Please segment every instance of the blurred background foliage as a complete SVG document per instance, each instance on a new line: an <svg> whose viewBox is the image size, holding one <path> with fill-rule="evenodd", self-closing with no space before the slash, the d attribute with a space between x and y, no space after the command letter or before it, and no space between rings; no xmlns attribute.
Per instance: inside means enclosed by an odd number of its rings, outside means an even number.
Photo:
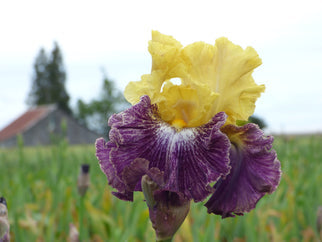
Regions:
<svg viewBox="0 0 322 242"><path fill-rule="evenodd" d="M66 141L62 140L55 145L47 147L24 147L21 141L18 148L8 149L0 149L0 196L7 198L12 241L67 241L69 234L70 223L79 228L80 204L80 197L77 191L77 181L80 165L85 163L90 165L90 186L84 198L84 217L83 226L84 241L154 241L154 232L148 217L148 212L142 193L136 193L134 203L119 200L111 194L111 189L107 184L106 176L101 171L96 158L94 145L86 146L69 146ZM264 196L253 211L240 217L223 219L219 216L207 214L207 210L202 203L192 204L191 211L183 225L176 235L174 241L320 241L316 226L317 212L318 207L322 205L322 196L321 189L322 179L321 152L322 136L315 136L282 136L275 139L274 147L281 162L283 174L280 185L274 194Z"/></svg>

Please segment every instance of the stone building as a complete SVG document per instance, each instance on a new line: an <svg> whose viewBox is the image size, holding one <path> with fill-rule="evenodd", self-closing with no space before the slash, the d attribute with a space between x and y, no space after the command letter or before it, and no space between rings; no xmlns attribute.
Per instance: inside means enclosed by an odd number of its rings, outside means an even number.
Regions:
<svg viewBox="0 0 322 242"><path fill-rule="evenodd" d="M0 147L11 147L17 145L17 139L18 135L22 136L25 146L49 145L52 144L53 140L58 137L64 137L68 140L69 144L94 144L96 139L101 136L94 132L79 124L73 117L58 109L56 105L45 105L32 108L27 111L2 130L0 132Z"/></svg>

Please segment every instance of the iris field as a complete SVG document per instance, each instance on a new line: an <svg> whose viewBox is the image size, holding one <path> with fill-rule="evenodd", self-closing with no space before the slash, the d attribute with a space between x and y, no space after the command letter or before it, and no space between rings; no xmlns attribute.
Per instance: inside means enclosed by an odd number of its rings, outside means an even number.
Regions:
<svg viewBox="0 0 322 242"><path fill-rule="evenodd" d="M83 241L154 241L154 232L148 217L148 211L141 193L135 194L135 199L133 203L121 201L111 195L111 189L107 184L107 179L100 169L95 154L94 144L89 146L69 146L64 140L50 147L35 147L31 148L23 147L22 142L17 148L9 149L0 148L0 196L7 198L11 236L12 241L68 241L69 228L72 223L79 229L80 212L83 212L82 232ZM207 214L207 210L202 203L192 203L190 214L176 235L173 241L319 241L319 236L316 229L316 214L318 207L322 205L322 136L309 136L279 137L275 139L274 146L281 162L283 174L280 185L272 195L267 195L259 201L255 210L241 217L223 219L219 216ZM90 171L91 185L82 201L77 191L77 178L82 163L90 164Z"/></svg>

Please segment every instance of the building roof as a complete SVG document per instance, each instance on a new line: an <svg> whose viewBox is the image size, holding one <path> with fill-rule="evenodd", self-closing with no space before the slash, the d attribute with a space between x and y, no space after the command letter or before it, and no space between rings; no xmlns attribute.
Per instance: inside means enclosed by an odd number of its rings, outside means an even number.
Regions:
<svg viewBox="0 0 322 242"><path fill-rule="evenodd" d="M32 108L27 111L7 126L3 129L0 132L0 141L2 141L12 137L21 133L30 128L34 125L39 121L48 115L48 114L56 109L56 105L43 105L45 106L40 106Z"/></svg>

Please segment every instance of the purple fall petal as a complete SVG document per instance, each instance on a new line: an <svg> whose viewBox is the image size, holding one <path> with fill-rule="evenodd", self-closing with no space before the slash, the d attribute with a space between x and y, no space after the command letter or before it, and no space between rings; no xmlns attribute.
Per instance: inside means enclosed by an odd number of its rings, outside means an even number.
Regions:
<svg viewBox="0 0 322 242"><path fill-rule="evenodd" d="M126 176L127 170L135 159L142 158L149 161L149 169L153 168L157 168L164 173L164 183L161 190L181 193L188 199L192 198L196 201L200 201L207 197L213 190L209 184L228 174L230 169L229 164L229 153L230 143L228 138L220 130L226 119L225 113L219 113L206 125L196 128L189 128L178 131L167 123L163 122L159 117L156 105L152 105L148 96L143 96L140 102L123 112L114 115L108 120L111 127L110 136L110 141L106 143L98 138L96 143L97 151L97 156L100 162L101 168L107 176L110 185L115 188L122 194L135 191L141 191L140 182L139 180L135 186L133 183L138 177L131 181Z"/></svg>
<svg viewBox="0 0 322 242"><path fill-rule="evenodd" d="M122 192L121 194L112 192L114 195L123 200L132 201L133 201L133 194L129 194L128 192L125 192L126 186L122 180L117 176L116 171L114 164L110 161L110 157L109 154L112 149L115 148L115 144L110 142L105 142L104 138L101 138L97 139L95 144L96 148L96 155L99 161L101 169L105 174L107 177L109 184L113 187Z"/></svg>
<svg viewBox="0 0 322 242"><path fill-rule="evenodd" d="M239 215L243 215L243 213L248 212L255 207L258 201L267 193L272 193L277 188L281 176L280 163L277 158L276 153L272 148L273 137L269 136L264 136L263 132L254 124L248 124L242 127L227 125L221 129L230 138L231 144L230 157L232 169L230 173L225 179L221 179L216 183L214 187L216 191L211 197L205 205L208 209L208 213L221 214L223 218L228 217L234 217L234 214Z"/></svg>

